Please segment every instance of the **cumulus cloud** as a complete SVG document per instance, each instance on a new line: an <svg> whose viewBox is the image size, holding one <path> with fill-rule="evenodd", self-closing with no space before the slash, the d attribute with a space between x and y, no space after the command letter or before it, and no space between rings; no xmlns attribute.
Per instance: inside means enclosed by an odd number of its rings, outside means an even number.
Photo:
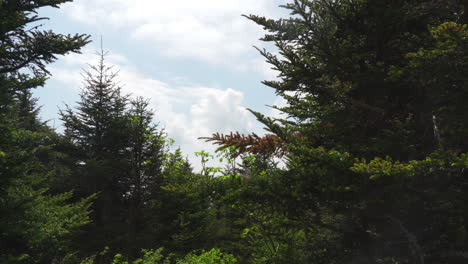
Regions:
<svg viewBox="0 0 468 264"><path fill-rule="evenodd" d="M169 1L157 0L82 0L64 4L63 10L74 20L95 26L104 25L119 29L136 41L144 41L149 44L158 55L196 59L208 63L227 66L235 70L248 71L270 74L265 68L264 60L258 61L258 52L251 47L254 45L262 45L258 40L263 34L261 27L241 16L243 14L256 14L279 18L287 13L277 5L285 4L286 0L201 0L197 1L189 0Z"/></svg>
<svg viewBox="0 0 468 264"><path fill-rule="evenodd" d="M143 74L130 64L124 56L110 53L106 61L108 65L115 65L115 70L119 70L118 81L122 86L123 92L135 96L141 96L150 99L150 106L155 112L155 118L166 131L170 138L174 138L176 147L180 146L183 152L187 154L196 168L201 168L192 153L203 150L214 151L215 147L198 139L197 137L208 136L216 132L227 133L235 130L244 133L255 132L261 134L261 128L243 105L244 101L244 93L230 88L222 89L192 85L185 85L169 84ZM87 69L87 64L96 64L99 57L88 49L81 54L71 54L62 60L60 66L49 67L52 73L52 80L75 88L75 94L79 91L82 81L79 68Z"/></svg>
<svg viewBox="0 0 468 264"><path fill-rule="evenodd" d="M152 0L81 0L65 3L60 10L75 22L105 31L114 30L146 51L150 49L149 56L165 56L169 58L189 59L239 72L253 73L269 80L275 79L276 74L252 46L263 46L258 40L264 34L261 27L241 16L243 14L256 14L274 18L284 17L288 13L283 9L277 7L289 0L182 0L174 1ZM155 111L155 118L166 131L197 166L192 153L202 149L213 151L214 147L196 138L202 136L209 136L215 132L227 133L233 131L262 134L262 125L244 108L244 93L227 87L215 88L193 84L181 73L180 79L163 82L156 76L145 75L125 56L111 52L107 58L109 64L116 65L115 69L120 70L118 78L123 87L124 92L150 99L151 106ZM73 87L76 94L82 86L82 78L80 68L86 69L88 63L95 64L98 58L90 47L81 54L70 54L60 60L60 64L52 65L51 70L53 80L68 87ZM278 114L274 110L269 114L274 116ZM280 100L273 104L282 104Z"/></svg>

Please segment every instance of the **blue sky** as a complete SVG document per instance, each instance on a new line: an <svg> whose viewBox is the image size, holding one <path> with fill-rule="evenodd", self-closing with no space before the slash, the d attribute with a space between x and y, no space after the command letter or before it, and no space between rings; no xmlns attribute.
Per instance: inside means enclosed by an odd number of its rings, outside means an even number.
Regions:
<svg viewBox="0 0 468 264"><path fill-rule="evenodd" d="M275 49L258 40L263 34L261 27L241 16L243 14L257 14L272 18L286 17L287 13L277 5L284 4L286 0L182 0L174 1L152 0L78 0L62 5L60 9L44 8L39 11L39 15L51 18L42 27L61 33L85 33L91 35L93 42L84 48L82 54L69 54L49 66L52 76L45 86L36 90L35 94L40 100L43 118L60 131L58 109L66 103L72 106L79 98L78 94L82 85L81 71L87 68L87 63L95 63L98 58L95 53L100 47L100 38L103 37L104 50L110 51L106 61L120 71L118 79L125 93L148 98L155 113L155 119L189 158L195 167L200 168L192 153L203 150L213 151L213 146L196 138L203 136L208 136L215 132L227 133L231 131L263 133L262 127L245 108L250 108L271 116L279 114L266 106L283 104L271 88L262 85L260 81L274 79L276 74L252 46L266 47L273 53Z"/></svg>

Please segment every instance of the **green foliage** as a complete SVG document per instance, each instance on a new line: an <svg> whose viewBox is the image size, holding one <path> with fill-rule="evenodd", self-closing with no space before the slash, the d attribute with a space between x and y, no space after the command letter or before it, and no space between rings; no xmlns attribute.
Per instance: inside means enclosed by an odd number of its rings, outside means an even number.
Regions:
<svg viewBox="0 0 468 264"><path fill-rule="evenodd" d="M215 167L207 166L207 162L208 163L210 159L214 159L214 156L203 150L202 150L198 152L195 152L195 156L201 158L201 163L202 167L201 174L203 174L209 176L213 176L220 173L221 172L221 168L219 167Z"/></svg>
<svg viewBox="0 0 468 264"><path fill-rule="evenodd" d="M149 102L141 97L133 99L121 94L121 90L114 80L117 76L105 62L105 53L101 50L99 63L91 68L91 72L85 72L85 86L76 110L67 106L61 113L65 128L65 136L70 147L68 154L72 157L73 175L66 180L75 188L80 190L76 197L81 197L98 193L93 209L93 223L82 238L87 239L92 236L92 243L83 243L84 249L92 252L107 245L126 254L135 255L143 247L163 246L155 243L161 229L158 225L152 226L150 222L157 222L159 202L165 179L165 170L174 170L166 162L169 157L167 140L164 132L153 123L153 113L148 108Z"/></svg>
<svg viewBox="0 0 468 264"><path fill-rule="evenodd" d="M45 131L39 132L12 127L8 142L2 142L2 146L5 151L0 160L2 164L0 171L2 177L0 197L0 228L1 232L0 241L1 246L0 259L14 263L15 258L20 264L23 258L26 263L41 263L51 261L64 255L72 248L71 239L76 231L81 227L89 223L89 208L93 197L88 197L79 201L71 202L72 193L68 192L56 195L47 189L48 182L59 173L55 169L60 166L55 159L55 134L47 127L43 125L35 125L30 129ZM32 117L37 121L37 116Z"/></svg>
<svg viewBox="0 0 468 264"><path fill-rule="evenodd" d="M117 254L113 257L112 262L106 262L105 263L119 264L169 264L173 263L182 264L233 264L237 263L236 259L231 254L223 253L220 249L214 248L208 251L203 250L195 252L192 252L177 259L173 254L165 255L163 247L155 250L149 250L143 249L141 252L141 257L132 261L121 254ZM103 252L85 259L80 262L80 264L97 264L95 261L101 256L107 254L107 250L104 250ZM104 262L99 262L98 263L103 264Z"/></svg>
<svg viewBox="0 0 468 264"><path fill-rule="evenodd" d="M318 1L296 0L284 6L292 12L289 19L273 20L253 15L246 16L268 31L263 40L272 42L281 54L277 56L265 50L259 51L279 73L277 81L264 81L288 102L288 106L279 108L290 119L277 121L254 112L257 119L279 138L288 150L286 170L269 175L261 172L256 173L251 187L263 202L260 206L251 201L246 206L262 221L249 227L251 236L262 230L263 237L271 236L269 246L252 245L253 249L274 248L281 252L280 236L271 231L281 229L281 221L288 220L291 232L325 234L319 244L330 252L317 259L309 257L294 260L298 263L324 262L329 263L373 263L377 260L392 263L412 263L461 261L461 254L447 253L456 248L455 252L465 252L464 199L462 179L465 174L464 156L467 151L466 87L466 25L455 23L467 7L457 2L447 3L442 7L438 1L385 1L381 2L361 1ZM309 253L317 241L311 235L305 235L305 246ZM276 251L258 254L266 261L273 261ZM277 223L268 229L266 223ZM277 256L292 255L284 252ZM299 235L294 241L301 241Z"/></svg>
<svg viewBox="0 0 468 264"><path fill-rule="evenodd" d="M391 158L387 157L386 159L376 158L368 163L355 163L351 170L354 172L364 174L370 174L369 179L374 180L379 179L380 177L400 175L401 177L414 176L414 168L412 164L402 164L398 161L393 162Z"/></svg>
<svg viewBox="0 0 468 264"><path fill-rule="evenodd" d="M113 259L112 264L160 264L158 263L163 264L169 263L170 259L168 259L164 260L164 257L162 253L163 249L161 247L160 249L154 250L142 250L142 258L136 260L131 262L125 261L124 262L124 257L120 254L116 254Z"/></svg>
<svg viewBox="0 0 468 264"><path fill-rule="evenodd" d="M80 48L89 42L87 35L63 35L48 31L41 31L39 26L34 27L30 25L43 19L35 15L38 8L48 6L57 7L66 0L50 1L0 1L0 135L0 151L0 263L50 263L59 259L72 249L71 238L78 229L89 222L88 213L92 197L77 201L71 201L71 192L55 195L48 190L48 182L58 173L56 169L60 166L53 158L57 153L55 148L58 136L38 118L39 109L36 105L37 99L32 98L30 90L43 85L49 73L46 69L46 65L56 60L58 55L63 55L72 52L79 52Z"/></svg>
<svg viewBox="0 0 468 264"><path fill-rule="evenodd" d="M291 12L290 18L275 20L253 15L245 16L267 30L263 40L276 45L278 56L264 49L259 51L279 74L277 80L263 82L287 101L286 107L274 107L287 115L288 119L276 119L251 111L271 134L265 136L232 134L227 136L217 133L205 139L220 144L218 156L202 151L195 153L201 160L202 170L196 174L180 150L170 151L172 142L153 121L153 115L145 98L132 99L122 94L114 79L116 75L104 62L104 51L99 64L85 74L85 85L76 109L66 108L61 113L65 126L65 136L58 135L37 118L38 109L29 89L43 85L48 72L44 67L59 55L78 51L87 41L87 35L65 36L46 31L28 30L27 24L41 20L33 12L40 6L56 6L66 0L51 1L0 1L0 208L0 263L128 264L251 263L361 263L466 263L468 248L467 178L468 160L467 85L468 33L467 1L367 1L294 0L282 6ZM216 158L225 167L210 167L209 162ZM272 155L282 157L283 167ZM93 254L106 245L111 246L100 253ZM29 75L24 73L25 66L32 70Z"/></svg>
<svg viewBox="0 0 468 264"><path fill-rule="evenodd" d="M219 250L220 249L214 248L209 251L202 251L198 254L192 253L188 254L183 260L177 261L178 264L232 264L238 263L236 259L230 254L224 253Z"/></svg>
<svg viewBox="0 0 468 264"><path fill-rule="evenodd" d="M463 137L468 133L466 119L464 115L468 109L464 100L468 93L465 83L464 77L464 73L467 68L466 60L467 54L466 48L468 43L468 33L467 26L451 22L446 22L439 25L432 26L431 33L432 38L428 46L420 48L416 51L407 53L405 63L401 68L393 67L393 71L390 72L390 76L402 83L420 86L425 92L425 97L426 104L431 105L430 113L432 114L433 123L436 128L435 133L439 147L456 151L460 151L466 148L466 143Z"/></svg>
<svg viewBox="0 0 468 264"><path fill-rule="evenodd" d="M53 1L30 1L26 2L18 1L4 1L0 2L0 85L0 111L4 111L7 105L11 102L12 98L17 91L29 89L44 85L47 73L46 65L56 60L58 55L62 55L72 52L79 52L80 48L89 43L89 35L66 35L55 33L49 30L39 30L39 27L30 28L32 24L45 19L35 15L35 11L41 7L59 7L57 6L70 0L55 0ZM27 68L31 69L32 76L19 72Z"/></svg>

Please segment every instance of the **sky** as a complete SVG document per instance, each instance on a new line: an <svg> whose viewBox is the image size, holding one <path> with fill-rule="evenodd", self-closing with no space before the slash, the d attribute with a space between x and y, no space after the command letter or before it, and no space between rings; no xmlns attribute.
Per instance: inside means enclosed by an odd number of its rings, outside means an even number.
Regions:
<svg viewBox="0 0 468 264"><path fill-rule="evenodd" d="M193 152L204 150L214 153L215 147L197 138L218 132L223 133L235 132L265 134L263 127L246 108L258 111L268 116L277 117L279 113L267 106L285 104L282 100L274 94L274 90L264 85L260 81L276 79L277 74L253 46L266 49L275 54L274 47L259 40L265 33L260 26L242 16L252 14L273 18L287 17L288 13L278 5L286 4L287 0L177 0L76 0L62 5L60 9L50 8L40 8L38 15L51 18L42 23L44 29L50 29L63 34L89 34L93 42L87 45L80 54L71 54L61 57L48 67L52 75L44 87L36 89L35 94L42 106L42 118L58 130L62 130L58 111L67 104L73 107L79 99L80 90L83 86L81 74L99 59L95 52L100 50L102 36L104 50L109 52L105 62L119 72L117 79L124 93L149 99L156 123L175 141L174 148L179 147L190 160L195 169L199 169L201 165ZM213 166L220 165L214 161Z"/></svg>

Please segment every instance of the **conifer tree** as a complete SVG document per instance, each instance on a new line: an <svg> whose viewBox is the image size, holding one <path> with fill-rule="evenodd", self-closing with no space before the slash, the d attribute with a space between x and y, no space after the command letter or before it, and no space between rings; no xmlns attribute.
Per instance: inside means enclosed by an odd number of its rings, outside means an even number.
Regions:
<svg viewBox="0 0 468 264"><path fill-rule="evenodd" d="M53 144L49 139L55 135L50 129L39 121L35 100L31 96L30 89L44 85L48 72L45 65L56 60L56 55L63 55L69 52L78 52L80 48L89 42L86 35L66 36L49 31L42 31L30 24L44 19L35 15L37 8L48 6L55 7L67 1L60 0L52 1L15 1L5 0L0 2L0 170L0 263L49 263L60 260L70 249L70 238L74 231L88 222L89 199L73 204L68 201L72 193L52 195L47 190L47 178L55 172L49 166L54 162L46 156Z"/></svg>
<svg viewBox="0 0 468 264"><path fill-rule="evenodd" d="M148 101L141 97L131 100L130 108L127 114L129 125L129 141L127 150L130 158L130 169L131 177L128 184L129 188L128 195L137 202L136 208L140 207L148 194L147 187L156 184L162 184L162 174L163 164L165 157L166 144L164 131L158 129L153 120L153 114L148 108Z"/></svg>
<svg viewBox="0 0 468 264"><path fill-rule="evenodd" d="M263 239L271 240L274 247L265 248L261 256L275 263L289 263L280 257L291 248L280 243L288 232L274 233L275 229L285 228L305 238L302 263L465 263L467 246L465 203L463 179L466 175L467 160L466 135L466 102L468 95L464 75L466 51L465 25L457 24L466 21L465 1L360 1L296 0L284 6L291 11L291 18L275 20L253 15L247 17L263 27L268 32L262 40L273 42L279 51L279 57L265 50L259 50L279 73L278 80L263 82L289 103L280 109L291 119L285 120L268 118L257 112L253 112L281 144L269 144L286 151L287 170L274 176L287 190L274 189L276 196L262 201L276 209L270 213L266 212L260 219L277 219L278 226L273 225L263 233ZM249 149L248 137L226 137L215 135L209 139L225 145L241 146L240 151ZM257 145L261 140L255 140L250 143L251 149L263 149ZM287 215L289 228L284 223L278 215ZM261 224L255 228L266 228Z"/></svg>
<svg viewBox="0 0 468 264"><path fill-rule="evenodd" d="M75 160L73 174L69 180L75 191L77 197L85 197L90 195L97 194L97 198L93 206L93 223L84 235L93 237L92 242L82 245L87 249L96 251L105 246L114 246L115 239L109 239L115 237L119 230L125 230L123 217L124 200L127 190L125 183L128 177L126 158L126 149L128 141L127 119L126 112L128 97L121 94L121 89L115 79L118 74L105 64L105 57L107 53L101 50L98 54L100 59L96 65L90 65L90 71L84 71L84 86L80 95L81 99L77 104L77 108L73 109L67 105L60 113L65 129L64 135L73 146L68 154Z"/></svg>
<svg viewBox="0 0 468 264"><path fill-rule="evenodd" d="M153 209L150 205L152 201L159 198L163 181L163 168L166 157L167 151L166 137L164 131L154 124L153 115L152 111L148 107L148 101L141 97L137 97L136 99L130 100L130 107L126 114L128 123L127 127L128 141L126 149L126 161L128 174L121 184L126 185L125 204L125 217L128 227L124 234L127 245L126 251L134 254L139 252L141 248L152 246L153 247L161 246L155 244L156 230L153 228L157 220L155 219Z"/></svg>
<svg viewBox="0 0 468 264"><path fill-rule="evenodd" d="M154 248L162 246L156 242L160 231L152 205L159 202L164 180L164 172L167 149L166 134L154 124L153 114L148 107L148 101L140 97L133 99L121 94L121 89L116 80L117 72L112 71L112 67L105 65L105 53L101 50L99 63L91 68L91 72L84 72L85 83L78 106L74 109L68 107L60 112L65 128L65 136L73 146L69 154L74 160L73 174L69 181L76 190L77 197L84 197L96 193L98 197L94 205L93 224L81 239L86 240L92 237L93 242L84 245L86 250L95 251L109 245L113 250L136 256L142 248Z"/></svg>
<svg viewBox="0 0 468 264"><path fill-rule="evenodd" d="M77 104L76 111L66 105L66 109L60 112L65 128L65 136L67 137L82 150L87 152L89 156L93 156L98 159L103 159L119 152L123 146L121 142L126 142L123 140L119 140L119 128L124 125L126 105L129 99L121 94L121 89L116 82L117 72L113 72L112 67L105 65L105 59L106 53L102 51L99 53L100 59L97 65L90 65L90 71L84 72L84 86L80 94L81 99Z"/></svg>
<svg viewBox="0 0 468 264"><path fill-rule="evenodd" d="M77 34L67 36L50 31L42 31L35 27L30 28L32 23L45 19L35 15L38 8L47 6L54 7L58 7L62 3L69 2L69 0L37 1L27 1L5 0L0 3L0 79L2 87L0 94L0 110L4 108L12 98L14 91L37 87L43 85L47 74L46 65L56 60L58 55L63 55L69 52L78 52L80 48L88 43L89 36ZM31 69L32 75L20 73L20 69Z"/></svg>
<svg viewBox="0 0 468 264"><path fill-rule="evenodd" d="M41 107L37 105L38 99L33 97L31 90L27 89L16 92L14 100L14 108L15 108L13 112L17 115L16 119L20 128L27 130L34 131L38 131L42 130L46 128L46 124L39 119L39 114Z"/></svg>

